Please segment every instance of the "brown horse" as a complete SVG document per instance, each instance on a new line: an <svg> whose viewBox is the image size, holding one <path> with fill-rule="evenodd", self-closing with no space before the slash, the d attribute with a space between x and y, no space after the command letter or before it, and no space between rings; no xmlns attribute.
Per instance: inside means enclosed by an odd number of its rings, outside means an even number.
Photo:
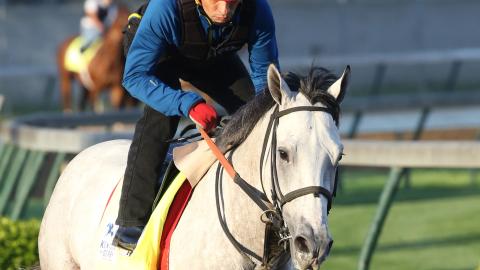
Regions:
<svg viewBox="0 0 480 270"><path fill-rule="evenodd" d="M124 89L121 84L125 61L124 58L122 44L122 29L127 23L129 12L124 6L118 6L116 19L109 29L104 35L102 43L84 70L80 72L73 71L66 66L65 62L68 48L75 38L74 36L62 42L58 50L57 57L57 61L59 73L61 94L63 109L66 112L72 111L72 82L75 78L80 83L82 90L82 96L79 108L84 111L88 102L95 111L99 110L97 101L102 90L110 89L110 101L113 108L119 109L128 105L134 106L137 102Z"/></svg>

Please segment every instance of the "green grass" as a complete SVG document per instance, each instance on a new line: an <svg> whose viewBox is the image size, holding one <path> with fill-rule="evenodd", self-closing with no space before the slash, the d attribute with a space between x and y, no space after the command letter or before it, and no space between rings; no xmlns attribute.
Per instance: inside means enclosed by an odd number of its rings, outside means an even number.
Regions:
<svg viewBox="0 0 480 270"><path fill-rule="evenodd" d="M401 186L388 216L369 269L431 269L476 270L480 263L480 173L473 182L469 170L413 170L411 174L410 188ZM348 170L342 174L343 189L337 196L330 218L329 226L335 241L333 249L322 269L357 269L360 250L375 213L379 196L384 183L388 177L388 172L379 170Z"/></svg>
<svg viewBox="0 0 480 270"><path fill-rule="evenodd" d="M375 253L372 260L370 269L375 270L448 270L480 270L480 171L472 183L469 170L412 170L410 188L405 188L404 182L401 186L388 216ZM361 248L376 210L378 199L388 175L387 170L347 169L342 175L342 188L337 195L330 216L329 226L335 242L331 253L321 270L345 270L356 269ZM30 216L37 216L41 211L41 200L32 200L26 207Z"/></svg>

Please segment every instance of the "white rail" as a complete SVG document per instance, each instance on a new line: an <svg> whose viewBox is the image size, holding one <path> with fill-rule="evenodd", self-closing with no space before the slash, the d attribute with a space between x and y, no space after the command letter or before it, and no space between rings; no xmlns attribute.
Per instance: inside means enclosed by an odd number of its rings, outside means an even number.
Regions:
<svg viewBox="0 0 480 270"><path fill-rule="evenodd" d="M480 168L480 142L460 141L373 141L351 140L344 140L344 148L345 155L341 162L342 165L355 166L384 167L428 168Z"/></svg>
<svg viewBox="0 0 480 270"><path fill-rule="evenodd" d="M379 53L352 55L334 56L323 56L318 58L315 62L317 65L326 66L335 66L346 65L348 64L353 66L374 65L382 64L391 65L399 65L434 64L445 63L457 61L463 62L480 61L480 48L464 48L460 49L429 51L406 52L398 53ZM311 56L307 57L296 57L282 58L281 61L282 66L288 70L301 67L308 67L312 65L313 58Z"/></svg>

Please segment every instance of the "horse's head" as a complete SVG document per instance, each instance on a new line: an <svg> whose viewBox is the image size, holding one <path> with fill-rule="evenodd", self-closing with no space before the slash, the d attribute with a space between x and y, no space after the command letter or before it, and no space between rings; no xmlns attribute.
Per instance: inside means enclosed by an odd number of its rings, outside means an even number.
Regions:
<svg viewBox="0 0 480 270"><path fill-rule="evenodd" d="M333 192L337 165L342 155L343 149L337 125L339 109L339 104L344 97L349 76L350 68L347 68L340 79L327 71L322 69L313 70L308 78L300 79L296 76L291 84L287 75L286 82L275 67L271 65L268 71L268 85L270 92L280 111L277 124L273 123L271 144L272 148L271 156L272 162L272 182L267 184L279 198L283 219L291 237L289 240L292 260L295 267L301 269L308 269L317 267L327 257L333 242L328 229L328 204L332 202L330 197Z"/></svg>

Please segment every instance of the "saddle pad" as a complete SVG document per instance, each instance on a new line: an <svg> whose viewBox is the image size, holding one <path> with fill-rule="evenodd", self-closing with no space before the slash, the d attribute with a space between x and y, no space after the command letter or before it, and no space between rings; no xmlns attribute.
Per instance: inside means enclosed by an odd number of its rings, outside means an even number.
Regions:
<svg viewBox="0 0 480 270"><path fill-rule="evenodd" d="M204 140L202 140L180 146L173 149L173 159L176 167L185 174L192 187L195 187L209 169L217 160L215 156L208 146Z"/></svg>
<svg viewBox="0 0 480 270"><path fill-rule="evenodd" d="M191 195L192 188L181 171L173 181L163 196L153 212L138 242L137 246L133 252L129 255L125 250L111 246L111 241L118 227L113 220L110 222L102 222L104 225L104 232L100 247L100 255L94 268L101 270L116 269L143 269L147 270L164 269L168 269L168 255L169 241L175 227Z"/></svg>
<svg viewBox="0 0 480 270"><path fill-rule="evenodd" d="M163 229L160 246L160 258L158 266L157 264L157 269L165 270L169 270L169 254L170 248L171 238L176 227L179 221L188 202L192 192L192 188L188 181L184 181L177 193L168 213Z"/></svg>
<svg viewBox="0 0 480 270"><path fill-rule="evenodd" d="M100 47L101 43L101 40L97 40L82 53L80 52L80 48L83 43L83 38L80 36L76 36L70 43L66 51L65 60L65 67L68 71L73 72L79 73L85 69L86 69L88 65L93 58Z"/></svg>

